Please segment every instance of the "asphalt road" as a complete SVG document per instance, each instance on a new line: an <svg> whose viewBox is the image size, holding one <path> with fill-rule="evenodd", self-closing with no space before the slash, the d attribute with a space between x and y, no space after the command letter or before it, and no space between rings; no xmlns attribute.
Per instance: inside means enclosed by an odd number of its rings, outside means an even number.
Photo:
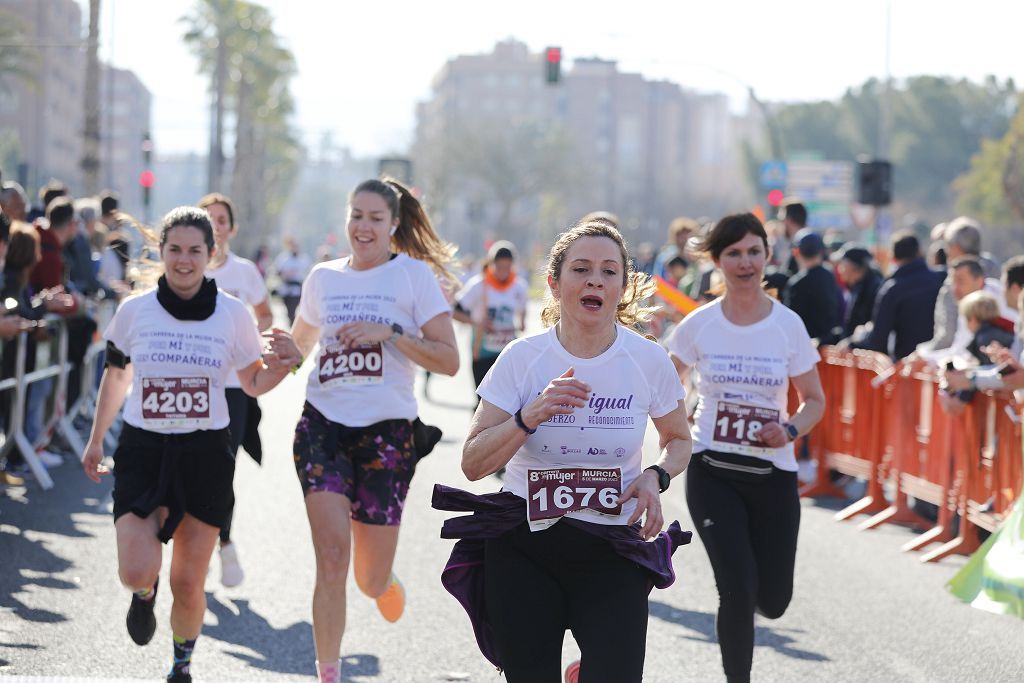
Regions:
<svg viewBox="0 0 1024 683"><path fill-rule="evenodd" d="M912 532L891 526L867 533L831 519L839 503L804 502L795 596L789 612L778 621L757 620L753 679L764 681L1024 681L1024 621L983 613L957 601L943 587L965 558L928 566L897 550ZM123 624L130 597L117 580L113 529L108 503L110 484L92 485L71 460L53 473L56 487L47 493L33 487L0 489L0 681L162 680L170 667L169 592L161 592L157 608L160 626L152 644L142 649L131 643ZM303 400L305 378L298 375L263 398L264 466L240 456L234 534L248 578L239 588L223 589L216 557L207 582L209 608L192 667L197 681L314 681L310 602L315 567L300 491L291 462L291 439ZM434 377L429 384L431 400L421 400L421 417L444 428L445 439L419 466L406 507L396 567L410 598L405 616L396 624L388 624L350 581L348 627L343 646L345 681L502 681L477 650L467 617L437 580L452 545L437 536L444 515L428 506L432 484L441 482L477 491L496 490L497 479L468 484L459 470L460 448L471 416L472 380L467 366L454 378ZM723 680L713 628L717 597L708 561L697 536L675 554L678 581L671 588L651 593L646 680L654 682ZM666 493L666 517L693 529L686 509L681 480ZM567 634L564 656L567 662L579 653ZM648 458L653 459L657 443L650 428Z"/></svg>

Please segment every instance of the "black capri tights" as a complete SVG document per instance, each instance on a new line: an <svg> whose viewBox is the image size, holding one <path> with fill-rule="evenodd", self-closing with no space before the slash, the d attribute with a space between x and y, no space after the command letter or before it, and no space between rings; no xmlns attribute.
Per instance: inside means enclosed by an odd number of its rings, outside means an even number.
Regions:
<svg viewBox="0 0 1024 683"><path fill-rule="evenodd" d="M796 473L777 469L764 460L709 451L694 455L687 472L686 492L689 511L711 562L720 599L717 623L717 632L725 673L729 681L749 681L753 652L755 611L770 619L779 618L786 610L792 597L794 569L800 516L800 506ZM763 470L761 474L708 464L708 456L717 462Z"/></svg>
<svg viewBox="0 0 1024 683"><path fill-rule="evenodd" d="M562 521L543 531L531 532L526 522L502 536L485 542L485 594L486 606L508 683L560 683L562 645L566 628L571 630L581 650L580 683L638 683L642 680L648 615L649 574L636 564L614 553L607 541Z"/></svg>

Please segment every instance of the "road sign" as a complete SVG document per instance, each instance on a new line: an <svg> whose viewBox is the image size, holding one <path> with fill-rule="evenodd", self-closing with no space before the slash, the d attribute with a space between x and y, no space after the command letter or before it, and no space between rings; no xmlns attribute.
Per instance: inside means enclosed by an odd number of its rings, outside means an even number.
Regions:
<svg viewBox="0 0 1024 683"><path fill-rule="evenodd" d="M759 183L762 189L768 190L785 188L787 183L787 162L778 160L762 162L759 172Z"/></svg>
<svg viewBox="0 0 1024 683"><path fill-rule="evenodd" d="M849 161L809 160L792 160L787 164L786 195L801 199L808 211L808 226L815 228L847 228L851 226L849 207L854 199L854 163Z"/></svg>

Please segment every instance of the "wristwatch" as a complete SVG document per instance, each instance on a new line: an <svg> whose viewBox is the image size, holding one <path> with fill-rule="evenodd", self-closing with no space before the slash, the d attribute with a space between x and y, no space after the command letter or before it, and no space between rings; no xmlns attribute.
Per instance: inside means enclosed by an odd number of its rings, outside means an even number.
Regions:
<svg viewBox="0 0 1024 683"><path fill-rule="evenodd" d="M668 489L670 484L671 478L667 471L658 465L652 465L644 469L645 472L649 470L655 470L658 476L659 488L662 493Z"/></svg>
<svg viewBox="0 0 1024 683"><path fill-rule="evenodd" d="M391 326L392 333L388 340L392 344L396 343L404 334L403 328L397 323L392 323Z"/></svg>
<svg viewBox="0 0 1024 683"><path fill-rule="evenodd" d="M787 437L790 442L795 441L799 436L799 431L797 427L791 423L783 423L783 426L786 431Z"/></svg>

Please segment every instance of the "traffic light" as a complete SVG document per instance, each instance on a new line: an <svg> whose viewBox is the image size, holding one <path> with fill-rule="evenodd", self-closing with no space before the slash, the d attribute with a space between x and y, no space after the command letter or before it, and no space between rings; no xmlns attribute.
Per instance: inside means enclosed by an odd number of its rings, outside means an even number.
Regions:
<svg viewBox="0 0 1024 683"><path fill-rule="evenodd" d="M151 169L153 145L149 132L144 132L141 147L143 158L144 169L140 174L139 179L139 183L143 191L143 204L148 214L151 203L151 190L155 182L155 175Z"/></svg>
<svg viewBox="0 0 1024 683"><path fill-rule="evenodd" d="M891 163L883 160L858 159L857 168L858 203L866 205L879 206L884 206L891 203L892 182L891 178L892 170Z"/></svg>
<svg viewBox="0 0 1024 683"><path fill-rule="evenodd" d="M546 82L549 84L556 84L560 82L561 78L561 66L562 52L560 47L548 47L545 51L545 56Z"/></svg>

